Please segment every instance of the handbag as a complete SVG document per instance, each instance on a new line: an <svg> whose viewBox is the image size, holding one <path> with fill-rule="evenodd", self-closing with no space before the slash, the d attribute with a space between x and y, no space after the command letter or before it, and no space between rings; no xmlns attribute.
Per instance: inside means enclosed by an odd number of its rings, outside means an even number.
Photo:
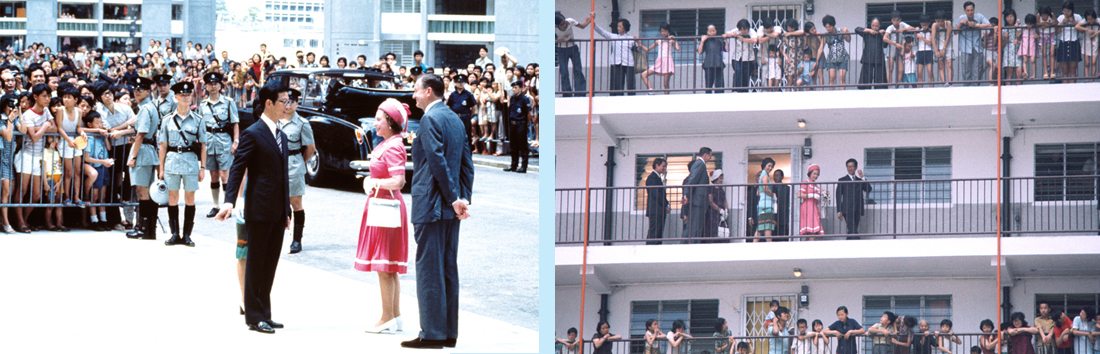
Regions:
<svg viewBox="0 0 1100 354"><path fill-rule="evenodd" d="M400 201L393 199L383 199L377 198L380 188L376 188L376 194L368 201L367 212L366 225L371 227L392 228L398 228L401 226ZM392 191L388 191L392 198L393 194Z"/></svg>
<svg viewBox="0 0 1100 354"><path fill-rule="evenodd" d="M648 57L645 50L635 44L631 49L633 53L635 64L635 69L636 73L642 73L649 69L648 61Z"/></svg>

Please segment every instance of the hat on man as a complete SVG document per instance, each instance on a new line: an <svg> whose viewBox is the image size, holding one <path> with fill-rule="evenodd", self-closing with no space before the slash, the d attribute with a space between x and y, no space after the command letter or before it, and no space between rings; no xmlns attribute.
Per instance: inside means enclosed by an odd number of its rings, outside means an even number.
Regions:
<svg viewBox="0 0 1100 354"><path fill-rule="evenodd" d="M221 73L215 72L209 72L203 76L203 81L206 83L219 83L223 81L223 76Z"/></svg>
<svg viewBox="0 0 1100 354"><path fill-rule="evenodd" d="M468 78L467 75L461 74L459 74L455 76L454 81L456 83L466 83L468 82Z"/></svg>
<svg viewBox="0 0 1100 354"><path fill-rule="evenodd" d="M418 66L413 66L409 71L410 74L416 76L414 75L418 75L422 74L422 69Z"/></svg>
<svg viewBox="0 0 1100 354"><path fill-rule="evenodd" d="M152 78L154 82L158 85L163 85L170 84L172 80L172 76L171 75L163 74L159 74L161 75L157 75Z"/></svg>
<svg viewBox="0 0 1100 354"><path fill-rule="evenodd" d="M144 77L138 76L132 80L132 84L136 87L141 88L147 90L151 89L153 84L153 80Z"/></svg>
<svg viewBox="0 0 1100 354"><path fill-rule="evenodd" d="M511 87L521 86L523 85L522 81L518 80L516 80L511 82Z"/></svg>
<svg viewBox="0 0 1100 354"><path fill-rule="evenodd" d="M177 94L191 94L194 88L194 84L186 81L182 81L172 85L171 90Z"/></svg>
<svg viewBox="0 0 1100 354"><path fill-rule="evenodd" d="M174 61L171 61L167 64L171 67L175 67L179 65L178 62Z"/></svg>
<svg viewBox="0 0 1100 354"><path fill-rule="evenodd" d="M289 99L293 102L297 102L300 97L302 97L302 93L298 90L293 88L289 88L285 90L289 93L288 94Z"/></svg>

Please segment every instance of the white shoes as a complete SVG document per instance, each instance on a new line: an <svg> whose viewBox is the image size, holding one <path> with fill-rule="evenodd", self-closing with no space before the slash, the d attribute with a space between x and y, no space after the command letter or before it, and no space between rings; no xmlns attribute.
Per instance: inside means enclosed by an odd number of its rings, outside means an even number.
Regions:
<svg viewBox="0 0 1100 354"><path fill-rule="evenodd" d="M403 320L401 316L399 316L394 319L396 322L396 331L403 331Z"/></svg>
<svg viewBox="0 0 1100 354"><path fill-rule="evenodd" d="M397 322L398 318L394 318L386 322L379 326L366 330L367 333L382 333L386 332L391 334L396 332L397 326Z"/></svg>

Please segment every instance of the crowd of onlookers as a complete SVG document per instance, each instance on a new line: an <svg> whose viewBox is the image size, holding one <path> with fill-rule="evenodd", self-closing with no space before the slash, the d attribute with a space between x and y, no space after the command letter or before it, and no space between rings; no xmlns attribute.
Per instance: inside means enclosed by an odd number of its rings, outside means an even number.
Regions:
<svg viewBox="0 0 1100 354"><path fill-rule="evenodd" d="M942 319L934 330L928 321L915 316L906 316L884 311L875 324L862 324L850 317L846 306L839 306L836 311L837 320L826 327L819 318L809 322L805 319L792 320L792 310L780 305L779 301L773 299L762 327L765 331L764 338L750 338L734 336L725 318L716 318L713 332L691 334L683 320L674 320L666 333L661 330L659 321L652 319L645 321L644 345L643 354L661 354L660 346L664 343L669 354L696 352L688 349L690 343L704 339L706 348L699 353L730 354L752 354L756 353L779 354L857 354L864 345L863 337L869 339L872 354L942 354L963 353L969 350L970 354L1004 354L1094 354L1100 351L1100 315L1091 307L1074 308L1072 313L1054 309L1046 302L1039 302L1039 315L1030 326L1022 312L1012 313L1008 320L997 327L991 319L982 320L976 328L981 331L968 349L963 345L962 334L956 334L951 319ZM613 334L607 321L598 321L596 331L588 345L594 354L611 354L616 341L624 339L621 335ZM579 337L577 328L569 328L566 338L555 338L555 354L578 354L586 343Z"/></svg>
<svg viewBox="0 0 1100 354"><path fill-rule="evenodd" d="M648 91L658 88L649 80L653 74L663 79L663 88L668 89L677 69L676 58L682 42L698 44L687 48L695 51L704 74L701 81L709 93L731 88L737 91L783 87L794 89L798 86L858 84L859 88L912 87L959 84L976 85L984 81L1026 79L1049 79L1072 83L1078 78L1094 79L1098 76L1097 63L1100 28L1095 9L1087 9L1081 14L1076 12L1073 1L1064 2L1058 15L1048 6L1039 9L1038 14L1017 15L1015 10L1007 9L998 17L989 18L976 11L974 2L963 3L963 13L954 20L943 11L920 14L917 27L902 21L902 14L894 10L889 19L874 18L864 27L837 27L836 19L828 14L822 18L823 32L811 21L762 19L755 25L748 19L740 19L733 30L726 32L712 24L705 28L706 35L677 37L669 23L660 24L657 40L641 40L631 33L630 20L616 19L610 31L596 24L595 31L602 37L611 40L598 43L597 62L610 71L608 89L612 91L632 91L638 88L635 77L640 77ZM580 64L580 49L573 37L573 28L585 28L593 23L593 15L580 22L557 13L556 48L560 86L563 92L587 91L585 73ZM856 56L851 39L860 36L863 44L859 57L858 80L848 80L849 64ZM647 53L657 50L656 59L651 62Z"/></svg>
<svg viewBox="0 0 1100 354"><path fill-rule="evenodd" d="M132 225L132 208L103 207L104 203L115 205L130 198L130 185L124 172L126 159L122 154L133 141L135 115L154 93L167 92L169 85L151 84L153 77L167 75L173 84L187 81L194 85L193 102L200 102L206 96L203 76L214 71L226 77L221 90L241 107L249 105L270 74L278 70L296 68L335 68L371 70L394 75L389 79L354 84L379 89L411 90L417 76L437 70L425 62L423 52L416 51L412 68L397 65L397 57L393 52L382 55L377 62L368 63L364 54L352 61L340 56L331 67L329 57L299 51L289 60L268 51L266 45L261 45L259 51L238 61L230 59L228 51L215 51L213 45L188 42L183 50L174 50L168 41L149 40L148 50L112 55L82 46L74 51L55 52L48 46L35 42L19 52L10 48L0 52L0 176L0 204L28 206L0 208L0 232L27 232L40 230L68 231L62 211L80 208L80 226L98 230L125 229ZM480 153L503 153L501 141L506 129L497 129L497 124L508 119L510 99L517 95L525 97L528 106L523 115L527 134L537 143L538 65L533 63L522 67L506 49L498 50L499 63L495 63L483 47L478 58L464 67L445 67L441 70L449 92L468 89L473 98L469 104L471 144ZM36 207L45 209L44 220L30 214Z"/></svg>

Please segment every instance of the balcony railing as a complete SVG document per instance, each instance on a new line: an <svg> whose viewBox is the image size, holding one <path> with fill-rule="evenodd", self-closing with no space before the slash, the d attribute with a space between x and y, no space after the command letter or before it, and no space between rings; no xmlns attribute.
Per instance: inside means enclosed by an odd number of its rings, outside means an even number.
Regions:
<svg viewBox="0 0 1100 354"><path fill-rule="evenodd" d="M491 16L444 15L428 15L428 32L442 34L493 34L495 31L495 17Z"/></svg>
<svg viewBox="0 0 1100 354"><path fill-rule="evenodd" d="M899 54L891 70L864 70L870 66L863 65L864 37L853 32L825 34L822 26L817 34L799 35L790 48L783 43L783 34L777 39L778 52L775 58L768 57L762 45L746 43L734 37L717 39L729 50L719 54L722 67L713 74L718 80L708 81L707 71L702 67L706 54L699 54L700 36L673 37L681 49L670 46L668 52L674 72L665 87L665 78L655 74L648 77L651 89L647 87L641 73L630 67L624 77L613 72L614 48L625 40L632 47L653 46L655 41L668 38L608 39L596 38L594 79L588 80L591 48L588 39L568 42L577 49L556 49L558 95L567 97L587 94L587 86L578 87L575 75L581 75L585 83L594 82L594 95L611 95L657 93L763 92L768 91L928 87L940 87L952 85L990 85L996 82L998 71L991 68L998 65L1009 66L1007 54L1002 64L997 64L997 42L986 43L986 38L996 38L994 29L953 30L943 61L937 60L934 49L931 62L925 70L917 64L915 82L908 82L898 74L906 72ZM1095 43L1100 37L1089 37L1087 32L1077 32L1079 46L1086 48L1074 72L1062 72L1062 63L1057 61L1058 42L1041 42L1036 34L1033 44L1035 53L1031 61L1019 56L1020 76L1014 76L1016 70L1005 69L1004 84L1044 83L1098 79L1098 69L1087 61L1087 55L1097 56ZM812 82L797 86L802 71L796 67L803 60L802 49L809 47L810 38L824 42L839 38L837 47L845 51L849 60L837 64L847 70L827 69L825 57L829 47L825 45L813 71ZM1024 27L1004 27L1000 33L1004 34L1005 52L1017 52L1024 41L1023 33L1035 30ZM658 45L646 52L631 57L645 60L645 67L654 68L662 47ZM914 37L913 53L918 53L917 34L930 38L930 31L890 35L895 42L903 43L906 36ZM574 51L579 54L580 68L575 72L575 64L567 59ZM978 38L976 48L964 45L960 38ZM901 53L896 47L885 43L884 51ZM886 64L890 64L890 54L876 53ZM769 79L776 67L782 72L772 83ZM751 55L752 61L735 55L743 50ZM1056 39L1063 28L1055 27ZM1045 55L1049 51L1055 52L1054 57ZM818 46L812 50L816 59ZM1095 25L1087 29L1097 30ZM1061 26L1072 30L1073 26Z"/></svg>
<svg viewBox="0 0 1100 354"><path fill-rule="evenodd" d="M938 348L943 337L943 347L953 353L968 353L971 347L980 346L983 333L953 334L949 336L937 336L938 324L934 324L936 330L926 334L916 332L910 340L909 352L915 354L933 354L942 353ZM729 337L715 337L708 331L692 333L694 338L684 338L680 345L680 353L700 354L704 352L714 354L732 354L728 351L716 352L717 346L723 346L729 341ZM738 343L745 342L749 344L751 349L750 354L769 354L772 344L778 344L789 347L793 341L800 341L794 336L736 336L732 341L735 354ZM618 340L608 340L600 346L611 345L610 354L642 354L647 342L644 338L625 339L629 335L621 334L624 339ZM859 353L872 353L875 338L898 339L896 335L888 337L880 335L859 335L855 338ZM824 353L836 353L837 336L826 337L823 344L827 349L820 351ZM585 336L579 353L584 354L594 353L595 348L591 337ZM653 342L658 348L660 353L668 353L669 342L662 335ZM889 354L894 352L895 344L887 340L889 348ZM1009 340L1006 333L1004 341ZM788 352L786 349L777 352ZM793 350L789 350L793 354L797 353ZM812 352L807 348L806 353Z"/></svg>
<svg viewBox="0 0 1100 354"><path fill-rule="evenodd" d="M26 30L26 20L21 18L8 18L6 19L0 19L0 30Z"/></svg>
<svg viewBox="0 0 1100 354"><path fill-rule="evenodd" d="M1002 178L1002 191L998 192L995 179L904 180L850 182L796 183L762 185L750 184L650 187L613 187L591 188L589 199L589 242L606 244L687 243L749 242L769 240L778 241L805 241L815 239L841 239L858 236L865 239L911 237L993 237L997 230L997 202L1001 200L1002 232L1007 236L1066 234L1095 234L1100 231L1097 187L1100 183L1100 176L1028 177ZM584 242L585 190L576 188L556 189L556 244L561 245L576 245ZM838 217L837 188L858 188L859 183L869 186L872 191L863 194L865 206L858 225L858 235L849 235L847 221ZM776 230L771 237L755 236L757 216L756 200L760 186L771 189L776 197ZM661 240L647 239L650 220L646 215L647 193L664 188L671 210L665 214ZM707 205L701 233L689 234L690 225L684 211L690 209L683 206L685 190L706 187ZM804 187L814 186L830 197L821 199L817 215L803 210L799 192ZM800 225L809 223L817 218L823 231L821 235L800 235ZM724 224L720 222L723 211L727 216Z"/></svg>

